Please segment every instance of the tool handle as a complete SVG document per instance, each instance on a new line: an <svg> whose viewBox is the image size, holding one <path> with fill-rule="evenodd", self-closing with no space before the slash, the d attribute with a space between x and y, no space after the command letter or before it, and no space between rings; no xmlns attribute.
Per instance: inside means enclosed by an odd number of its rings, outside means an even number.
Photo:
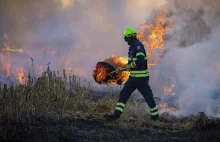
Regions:
<svg viewBox="0 0 220 142"><path fill-rule="evenodd" d="M121 72L119 71L123 71L127 68L122 68L119 70L115 69L117 70L111 72L106 76L112 75L110 74Z"/></svg>

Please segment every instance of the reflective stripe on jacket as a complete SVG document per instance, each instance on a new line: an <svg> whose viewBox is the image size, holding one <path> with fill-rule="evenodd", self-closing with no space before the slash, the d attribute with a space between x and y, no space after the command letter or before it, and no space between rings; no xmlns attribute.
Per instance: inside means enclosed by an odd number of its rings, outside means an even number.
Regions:
<svg viewBox="0 0 220 142"><path fill-rule="evenodd" d="M132 68L130 71L130 76L133 77L144 77L149 76L149 73L147 63L147 59L145 49L143 44L138 40L137 40L129 47L128 58L128 64L131 64Z"/></svg>

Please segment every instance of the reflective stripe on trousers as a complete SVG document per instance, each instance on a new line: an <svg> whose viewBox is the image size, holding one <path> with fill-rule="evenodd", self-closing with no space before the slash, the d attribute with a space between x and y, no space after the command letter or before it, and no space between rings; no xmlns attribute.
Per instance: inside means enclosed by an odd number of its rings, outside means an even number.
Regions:
<svg viewBox="0 0 220 142"><path fill-rule="evenodd" d="M151 115L155 115L159 114L158 111L157 106L155 107L150 109Z"/></svg>
<svg viewBox="0 0 220 142"><path fill-rule="evenodd" d="M125 104L121 102L118 102L116 106L115 110L117 110L121 112L123 112L124 108L125 108Z"/></svg>

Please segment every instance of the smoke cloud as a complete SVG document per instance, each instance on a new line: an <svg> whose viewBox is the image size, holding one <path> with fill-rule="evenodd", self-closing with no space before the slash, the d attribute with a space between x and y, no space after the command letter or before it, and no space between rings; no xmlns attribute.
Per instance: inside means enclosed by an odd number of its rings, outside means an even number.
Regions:
<svg viewBox="0 0 220 142"><path fill-rule="evenodd" d="M1 27L0 32L0 49L3 49L3 42L4 34L7 34L11 43L9 47L23 49L26 53L10 53L10 60L12 71L14 71L22 65L31 71L31 62L30 58L33 58L36 72L40 71L40 64L45 71L49 61L52 70L72 69L75 74L92 79L92 72L97 62L103 60L111 55L126 56L128 48L126 44L123 40L123 31L128 26L138 27L147 20L149 21L153 13L152 11L165 4L171 11L169 18L173 20L175 24L175 28L169 28L167 32L165 44L167 51L159 64L150 69L151 75L150 83L154 92L155 96L171 101L171 103L180 109L175 115L189 115L196 112L205 110L208 114L220 117L220 86L220 61L219 52L220 18L220 2L217 0L199 0L195 1L187 0L171 0L167 1L161 0L148 1L144 0L110 0L112 1L104 0L34 0L30 1L26 0L0 0L0 23ZM165 81L169 80L173 74L176 74L176 79L175 96L165 96L161 90L162 85ZM0 63L4 62L0 55L1 61Z"/></svg>
<svg viewBox="0 0 220 142"><path fill-rule="evenodd" d="M201 0L193 1L186 0L186 1L177 0L173 0L168 3L169 7L172 11L172 15L173 16L169 17L175 21L175 28L168 34L172 37L166 41L166 48L170 50L166 54L161 63L157 68L160 68L159 74L162 74L166 81L171 75L171 73L175 72L177 76L178 83L175 89L176 95L172 99L172 103L176 105L179 109L175 115L189 115L195 113L199 111L205 111L209 115L220 116L220 93L219 86L220 82L219 71L220 59L219 55L220 51L219 47L220 25L220 19L218 18L220 15L220 1L205 1Z"/></svg>
<svg viewBox="0 0 220 142"><path fill-rule="evenodd" d="M115 0L111 1L104 0L102 1L94 0L96 1L84 0L36 0L32 1L22 0L17 1L11 0L1 0L1 23L2 27L1 34L6 33L12 42L17 44L17 46L28 49L33 48L38 48L46 46L50 46L57 51L55 55L60 56L58 57L64 56L65 60L62 64L57 65L57 61L50 57L52 56L47 57L41 54L44 61L42 61L44 66L46 66L47 62L51 62L51 66L56 69L65 68L74 68L76 74L88 77L92 76L92 70L94 67L96 62L102 60L107 57L114 54L121 56L126 56L127 45L123 42L123 29L130 25L137 27L141 24L150 11L147 7L151 6L154 7L161 3L162 0L158 0L153 3L151 2L144 2L144 0L138 0L136 3L131 0L121 1L120 2ZM37 58L41 58L38 55Z"/></svg>

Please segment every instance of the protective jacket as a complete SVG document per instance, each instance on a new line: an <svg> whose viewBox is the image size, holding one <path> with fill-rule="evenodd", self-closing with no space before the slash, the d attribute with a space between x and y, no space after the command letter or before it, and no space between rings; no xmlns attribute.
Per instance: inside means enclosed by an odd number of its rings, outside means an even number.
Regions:
<svg viewBox="0 0 220 142"><path fill-rule="evenodd" d="M130 64L132 68L131 67L130 73L130 77L145 77L149 76L148 66L147 63L147 59L145 50L144 46L139 40L135 40L131 46L129 47L128 58L128 64Z"/></svg>

